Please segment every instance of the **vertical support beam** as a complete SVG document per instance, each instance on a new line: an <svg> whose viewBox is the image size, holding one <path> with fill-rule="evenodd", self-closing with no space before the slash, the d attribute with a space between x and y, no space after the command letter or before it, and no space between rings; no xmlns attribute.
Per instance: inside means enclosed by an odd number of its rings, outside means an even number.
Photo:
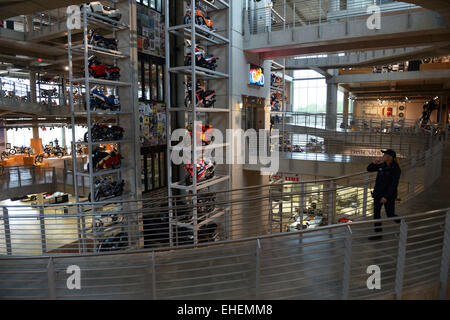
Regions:
<svg viewBox="0 0 450 320"><path fill-rule="evenodd" d="M325 129L330 130L335 130L336 128L337 105L337 100L338 84L334 83L327 82L327 92L326 113L326 125Z"/></svg>
<svg viewBox="0 0 450 320"><path fill-rule="evenodd" d="M335 202L335 198L336 198L335 194L336 192L335 187L335 183L332 179L329 184L329 192L328 197L329 195L328 204L329 208L328 213L328 225L332 225L334 223L335 215L335 207L336 209Z"/></svg>
<svg viewBox="0 0 450 320"><path fill-rule="evenodd" d="M3 220L4 230L5 240L6 254L8 255L12 255L11 233L10 230L9 216L8 209L5 207L3 207Z"/></svg>
<svg viewBox="0 0 450 320"><path fill-rule="evenodd" d="M156 258L154 250L152 250L152 294L153 300L157 300L156 283Z"/></svg>
<svg viewBox="0 0 450 320"><path fill-rule="evenodd" d="M450 211L446 212L445 222L444 241L442 251L441 265L440 276L440 299L445 301L447 294L447 285L449 280L448 276L449 272L449 268L450 246Z"/></svg>
<svg viewBox="0 0 450 320"><path fill-rule="evenodd" d="M413 155L411 159L411 170L409 170L409 195L411 199L414 195L415 189L415 171L417 160L417 155Z"/></svg>
<svg viewBox="0 0 450 320"><path fill-rule="evenodd" d="M351 226L347 225L345 238L344 241L345 250L344 253L344 264L343 287L343 295L342 299L344 300L348 300L350 285L351 271L351 267L352 245L352 233Z"/></svg>
<svg viewBox="0 0 450 320"><path fill-rule="evenodd" d="M56 291L55 272L54 265L52 256L51 258L50 256L49 261L47 267L47 273L48 291L48 295L50 300L55 300L56 298Z"/></svg>
<svg viewBox="0 0 450 320"><path fill-rule="evenodd" d="M261 246L260 239L257 239L256 247L255 262L256 267L255 274L255 299L258 300L259 300L260 292L259 294L260 288L260 271L261 265L260 267Z"/></svg>
<svg viewBox="0 0 450 320"><path fill-rule="evenodd" d="M364 188L363 193L364 191L363 198L363 202L362 213L363 217L366 217L367 215L368 194L369 184L369 173L365 173L364 178Z"/></svg>
<svg viewBox="0 0 450 320"><path fill-rule="evenodd" d="M39 210L39 214L40 230L41 238L42 254L45 254L47 251L46 240L45 221L44 207L40 205Z"/></svg>
<svg viewBox="0 0 450 320"><path fill-rule="evenodd" d="M397 300L401 300L402 296L403 284L404 275L405 259L406 255L407 233L407 225L404 219L401 219L399 243L397 259L396 275L395 282L395 292Z"/></svg>
<svg viewBox="0 0 450 320"><path fill-rule="evenodd" d="M343 105L343 118L344 128L347 129L349 124L348 122L349 112L349 92L347 91L344 92Z"/></svg>
<svg viewBox="0 0 450 320"><path fill-rule="evenodd" d="M274 205L273 198L272 185L269 185L269 234L272 234L273 230L273 203Z"/></svg>

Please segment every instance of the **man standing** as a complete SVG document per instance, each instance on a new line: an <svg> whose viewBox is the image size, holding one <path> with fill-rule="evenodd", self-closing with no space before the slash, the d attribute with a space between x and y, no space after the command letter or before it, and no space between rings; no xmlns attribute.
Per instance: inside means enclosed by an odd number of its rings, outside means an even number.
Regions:
<svg viewBox="0 0 450 320"><path fill-rule="evenodd" d="M401 173L401 170L398 163L395 151L390 149L386 150L382 150L383 154L383 159L373 161L367 168L367 172L377 172L376 183L372 195L374 199L374 219L381 219L381 209L384 204L386 215L390 218L395 216L395 201L397 197L397 190ZM375 232L381 232L382 230L380 221L375 224ZM383 237L379 235L377 236L373 236L368 239L372 240L378 240ZM395 221L399 223L400 219Z"/></svg>

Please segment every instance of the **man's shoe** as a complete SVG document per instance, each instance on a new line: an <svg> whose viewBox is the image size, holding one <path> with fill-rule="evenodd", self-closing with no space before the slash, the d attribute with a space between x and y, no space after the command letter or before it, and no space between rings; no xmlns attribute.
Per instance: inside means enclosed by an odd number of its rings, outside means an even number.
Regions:
<svg viewBox="0 0 450 320"><path fill-rule="evenodd" d="M381 240L382 239L382 235L374 235L376 236L372 236L368 237L368 239L373 241L377 240Z"/></svg>

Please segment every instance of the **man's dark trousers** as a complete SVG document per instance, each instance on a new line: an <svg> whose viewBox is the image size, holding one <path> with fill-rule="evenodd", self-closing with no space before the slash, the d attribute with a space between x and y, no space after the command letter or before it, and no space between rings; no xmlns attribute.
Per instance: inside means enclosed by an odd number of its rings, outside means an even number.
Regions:
<svg viewBox="0 0 450 320"><path fill-rule="evenodd" d="M383 205L384 205L387 217L392 218L392 217L396 217L395 212L395 199L387 199L388 201L384 204L381 203L381 198L374 198L374 219L380 219L381 217L381 209ZM380 222L376 222L375 225L375 232L381 232L382 230L381 225L383 224Z"/></svg>

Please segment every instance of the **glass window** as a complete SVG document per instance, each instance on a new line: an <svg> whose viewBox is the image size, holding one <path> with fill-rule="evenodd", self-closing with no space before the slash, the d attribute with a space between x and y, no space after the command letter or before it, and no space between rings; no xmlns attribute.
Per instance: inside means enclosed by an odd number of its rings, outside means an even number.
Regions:
<svg viewBox="0 0 450 320"><path fill-rule="evenodd" d="M163 72L164 68L163 65L158 65L159 73L159 75L158 80L159 78L158 85L158 101L164 101L164 76Z"/></svg>
<svg viewBox="0 0 450 320"><path fill-rule="evenodd" d="M153 189L153 178L152 180L153 174L152 159L151 155L147 155L146 159L147 163L147 191L149 191Z"/></svg>
<svg viewBox="0 0 450 320"><path fill-rule="evenodd" d="M159 171L160 173L159 157L159 153L155 153L154 156L154 187L155 189L160 187L159 178L160 176Z"/></svg>
<svg viewBox="0 0 450 320"><path fill-rule="evenodd" d="M156 0L156 10L160 12L162 12L162 0Z"/></svg>
<svg viewBox="0 0 450 320"><path fill-rule="evenodd" d="M144 64L144 78L145 94L145 98L146 100L150 100L150 67L149 62L145 61Z"/></svg>
<svg viewBox="0 0 450 320"><path fill-rule="evenodd" d="M150 0L150 6L152 9L156 9L156 0Z"/></svg>
<svg viewBox="0 0 450 320"><path fill-rule="evenodd" d="M157 66L156 64L152 64L151 71L151 99L154 101L158 100L157 87L157 81L158 83L157 74Z"/></svg>
<svg viewBox="0 0 450 320"><path fill-rule="evenodd" d="M145 156L141 156L141 182L144 190L146 190L146 185L145 187L146 182L146 178L145 161Z"/></svg>
<svg viewBox="0 0 450 320"><path fill-rule="evenodd" d="M142 0L142 4L145 6L148 6L149 5L149 1L147 0Z"/></svg>
<svg viewBox="0 0 450 320"><path fill-rule="evenodd" d="M295 112L320 113L326 113L326 106L327 88L326 79L320 74L312 70L299 70L294 72L294 93L293 108Z"/></svg>

